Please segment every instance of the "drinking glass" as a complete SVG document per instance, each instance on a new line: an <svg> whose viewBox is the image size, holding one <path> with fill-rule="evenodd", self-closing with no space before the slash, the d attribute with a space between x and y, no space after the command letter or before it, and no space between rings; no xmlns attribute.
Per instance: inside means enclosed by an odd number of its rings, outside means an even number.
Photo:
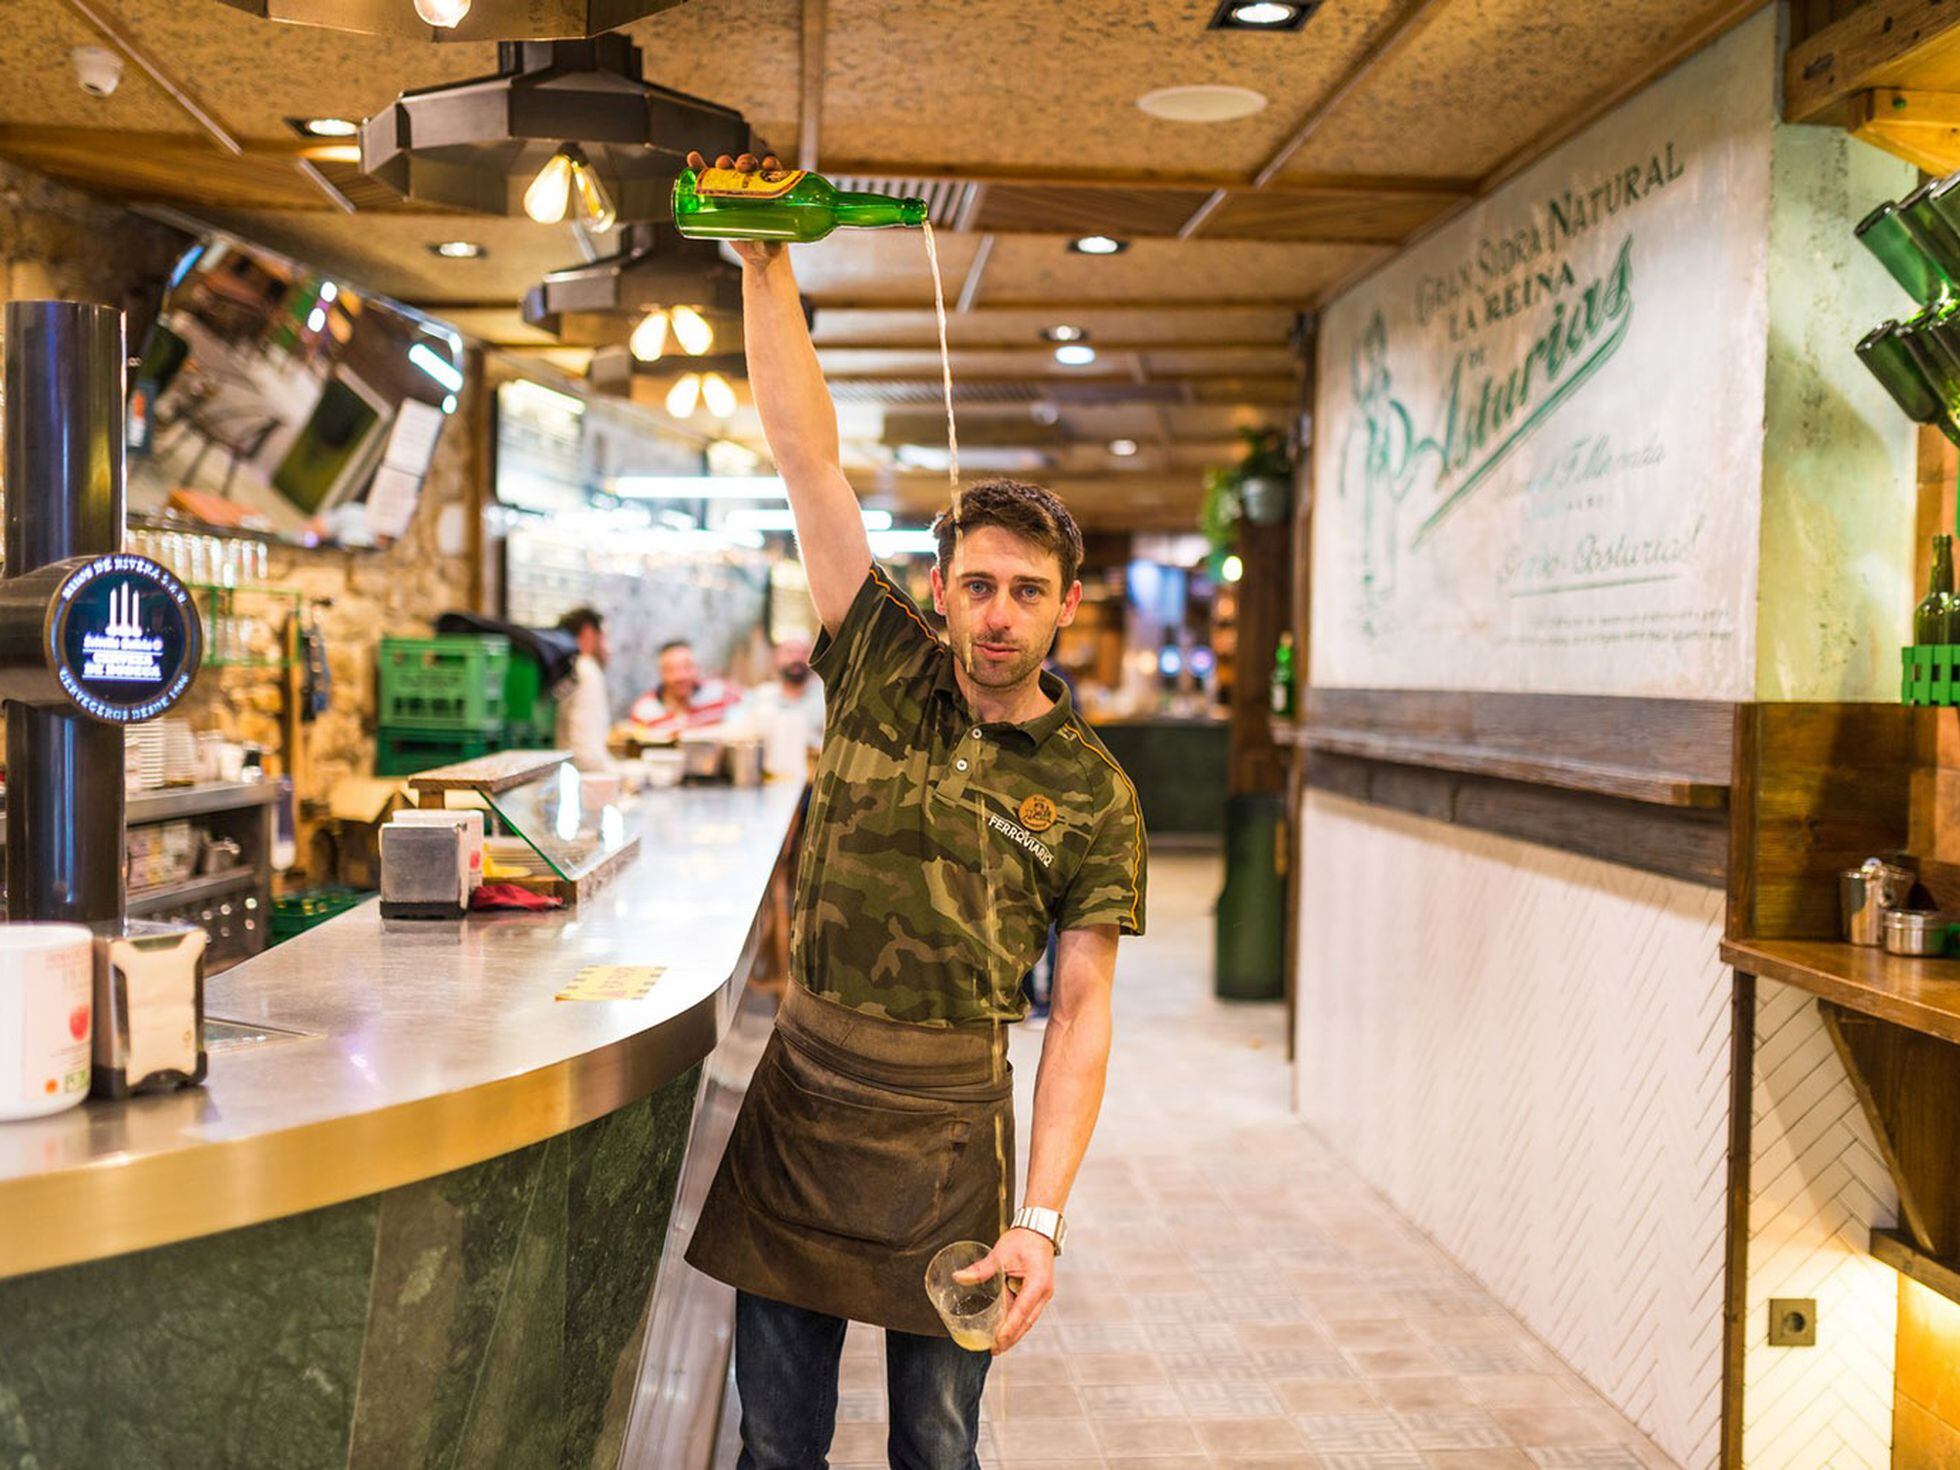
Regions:
<svg viewBox="0 0 1960 1470"><path fill-rule="evenodd" d="M971 1351L992 1351L1006 1305L1003 1274L999 1272L985 1280L968 1283L956 1282L955 1275L984 1259L992 1248L981 1242L961 1239L942 1248L931 1260L925 1274L925 1287L929 1297L956 1344Z"/></svg>

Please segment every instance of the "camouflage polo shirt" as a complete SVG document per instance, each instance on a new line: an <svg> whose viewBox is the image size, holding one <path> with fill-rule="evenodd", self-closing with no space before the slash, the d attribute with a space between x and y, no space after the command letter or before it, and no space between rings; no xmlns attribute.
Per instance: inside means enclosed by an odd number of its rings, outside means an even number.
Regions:
<svg viewBox="0 0 1960 1470"><path fill-rule="evenodd" d="M1051 922L1063 929L1112 924L1127 935L1143 932L1146 841L1135 787L1072 708L1067 686L1043 674L1054 708L1023 724L977 722L956 682L954 658L907 595L875 564L837 631L821 635L810 661L825 683L826 723L797 882L792 965L799 982L819 995L889 1019L932 1025L1020 1019L1025 1010L1019 983L1044 951Z"/></svg>

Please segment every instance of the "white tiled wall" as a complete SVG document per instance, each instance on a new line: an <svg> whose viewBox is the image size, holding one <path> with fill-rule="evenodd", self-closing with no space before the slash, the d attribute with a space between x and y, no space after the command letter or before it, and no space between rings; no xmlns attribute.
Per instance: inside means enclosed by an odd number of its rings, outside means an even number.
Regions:
<svg viewBox="0 0 1960 1470"><path fill-rule="evenodd" d="M1758 982L1753 1103L1748 1299L1745 1334L1744 1463L1748 1470L1886 1470L1890 1465L1898 1277L1866 1252L1872 1225L1896 1223L1897 1196L1812 996L1763 979ZM1818 1307L1818 1342L1811 1349L1768 1346L1768 1302L1773 1297L1814 1298Z"/></svg>
<svg viewBox="0 0 1960 1470"><path fill-rule="evenodd" d="M1560 1355L1688 1470L1714 1470L1718 1452L1730 1028L1729 974L1717 961L1724 900L1715 890L1311 792L1303 818L1303 926L1296 1086L1299 1109L1370 1181L1482 1281Z"/></svg>

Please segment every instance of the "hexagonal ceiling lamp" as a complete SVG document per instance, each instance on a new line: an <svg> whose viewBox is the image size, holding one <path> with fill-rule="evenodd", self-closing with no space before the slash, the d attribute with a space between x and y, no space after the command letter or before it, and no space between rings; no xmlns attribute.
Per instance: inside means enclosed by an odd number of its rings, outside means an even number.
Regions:
<svg viewBox="0 0 1960 1470"><path fill-rule="evenodd" d="M740 153L749 147L748 125L734 109L643 81L640 50L624 36L613 34L588 39L500 43L498 74L407 93L361 125L361 168L406 199L489 214L527 215L541 222L580 217L595 233L610 229L614 218L633 221L670 218L672 185L689 150Z"/></svg>
<svg viewBox="0 0 1960 1470"><path fill-rule="evenodd" d="M660 343L641 342L642 350L657 345L649 360L666 355L695 357L712 350L717 340L740 343L736 334L741 306L741 269L724 258L716 242L689 240L666 224L642 223L622 227L618 253L551 273L523 297L523 320L573 346L625 346L640 336L650 314L690 310L710 327L700 353L688 350L701 342L698 328L685 319L673 325L671 344L663 327Z"/></svg>
<svg viewBox="0 0 1960 1470"><path fill-rule="evenodd" d="M429 41L476 41L587 39L675 7L685 0L224 0L232 6L263 18L281 22Z"/></svg>

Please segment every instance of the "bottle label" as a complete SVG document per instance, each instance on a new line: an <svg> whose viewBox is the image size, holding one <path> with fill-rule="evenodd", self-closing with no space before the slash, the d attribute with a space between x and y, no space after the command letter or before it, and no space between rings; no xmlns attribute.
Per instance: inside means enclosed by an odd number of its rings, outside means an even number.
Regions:
<svg viewBox="0 0 1960 1470"><path fill-rule="evenodd" d="M707 197L770 200L782 197L795 188L808 174L808 170L790 170L771 173L746 173L732 169L711 168L701 172L696 179L696 194Z"/></svg>

